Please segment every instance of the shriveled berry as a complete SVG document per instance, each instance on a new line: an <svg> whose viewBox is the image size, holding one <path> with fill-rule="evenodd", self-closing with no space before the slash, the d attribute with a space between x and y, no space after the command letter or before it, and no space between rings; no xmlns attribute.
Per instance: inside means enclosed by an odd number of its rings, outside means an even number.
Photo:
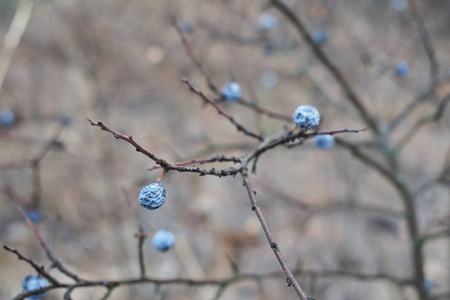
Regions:
<svg viewBox="0 0 450 300"><path fill-rule="evenodd" d="M23 292L27 292L36 291L49 286L48 282L44 277L40 277L36 275L30 275L26 277L25 277L22 282ZM45 296L45 292L37 294L29 296L27 297L30 299L40 299Z"/></svg>
<svg viewBox="0 0 450 300"><path fill-rule="evenodd" d="M333 135L316 135L314 138L315 146L318 148L326 150L329 149L333 148L333 147L335 144L335 139Z"/></svg>
<svg viewBox="0 0 450 300"><path fill-rule="evenodd" d="M231 81L224 86L222 90L222 95L225 100L230 101L236 101L242 98L242 92L241 87L237 82L233 81Z"/></svg>
<svg viewBox="0 0 450 300"><path fill-rule="evenodd" d="M293 118L298 127L303 128L313 128L318 126L320 122L320 115L318 111L315 107L307 105L302 105L297 108L294 113Z"/></svg>
<svg viewBox="0 0 450 300"><path fill-rule="evenodd" d="M139 201L141 205L145 208L152 210L156 209L162 206L165 202L166 196L167 196L167 192L165 188L158 182L153 182L153 183L143 188L142 189L139 196Z"/></svg>
<svg viewBox="0 0 450 300"><path fill-rule="evenodd" d="M165 230L158 230L154 235L152 239L152 243L155 248L160 251L166 251L173 247L175 242L175 236L172 232Z"/></svg>

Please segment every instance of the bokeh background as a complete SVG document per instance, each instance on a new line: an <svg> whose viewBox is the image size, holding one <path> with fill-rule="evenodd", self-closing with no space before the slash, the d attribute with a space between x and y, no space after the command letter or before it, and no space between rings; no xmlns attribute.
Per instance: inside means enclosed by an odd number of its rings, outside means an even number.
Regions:
<svg viewBox="0 0 450 300"><path fill-rule="evenodd" d="M163 254L153 248L149 239L144 246L147 275L160 278L226 278L234 275L230 260L245 274L260 274L281 270L267 242L239 178L200 177L194 174L170 172L161 180L168 192L167 204L155 211L147 211L138 205L139 189L157 179L160 171L147 171L155 164L123 141L89 125L86 119L101 120L114 130L129 134L149 150L171 162L207 157L217 154L242 155L258 146L187 89L180 79L185 76L212 97L216 97L188 57L168 16L175 15L182 26L191 25L184 33L209 76L219 88L233 78L241 84L244 98L291 117L297 105L314 104L322 114L321 130L366 127L327 72L292 27L275 9L265 6L264 1L213 1L195 0L145 1L141 0L33 1L0 0L0 39L7 41L13 20L26 27L15 48L4 42L0 62L5 75L0 84L0 111L12 110L16 118L13 125L0 128L0 241L49 267L45 253L18 209L39 211L36 225L58 259L79 275L92 280L138 278L136 209L145 231L150 233L163 228L176 233L176 247ZM402 211L401 199L385 179L357 160L346 149L318 150L309 140L299 147L274 149L259 157L256 174L251 174L262 209L289 265L294 269L326 271L341 270L406 278L412 273L405 223L385 212L345 208L363 205L390 212ZM311 31L322 30L326 37L321 47L329 54L380 124L389 123L402 108L430 85L429 64L413 19L403 1L287 0ZM400 156L405 180L414 188L437 176L445 163L450 140L450 117L447 111L441 121L424 127L410 142ZM411 288L401 289L386 280L362 281L350 277L334 276L312 279L301 275L298 279L305 291L318 299L415 299ZM438 57L440 76L446 76L450 66L450 2L443 0L417 1ZM213 299L218 287L161 286L158 293L152 284L117 288L109 299ZM260 286L253 281L240 282L227 288L220 299L297 299L294 290L287 288L282 275L265 279ZM427 233L450 214L449 185L432 185L417 198L421 230ZM433 292L449 291L450 243L441 238L426 247L426 276L434 283ZM0 299L8 299L21 292L21 280L35 270L9 252L0 251ZM222 108L253 130L269 136L293 124L264 117L236 103L223 103ZM435 102L422 106L399 126L389 142L396 142L418 118L435 109ZM73 291L73 299L101 299L104 288L84 288ZM258 31L258 16L268 12L277 18L278 25L267 32ZM353 142L371 141L370 132L339 136ZM409 64L409 73L403 78L395 75L395 65L402 60ZM440 98L450 93L450 85L443 81L436 91ZM63 289L49 292L44 299L62 299ZM53 269L52 274L66 281L71 281ZM32 162L38 158L39 168Z"/></svg>

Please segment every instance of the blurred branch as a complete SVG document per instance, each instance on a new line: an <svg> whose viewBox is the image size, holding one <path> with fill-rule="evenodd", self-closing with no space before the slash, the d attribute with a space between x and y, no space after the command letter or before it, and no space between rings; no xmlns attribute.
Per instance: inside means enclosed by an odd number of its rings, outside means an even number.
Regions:
<svg viewBox="0 0 450 300"><path fill-rule="evenodd" d="M431 115L424 116L417 121L413 126L400 140L394 148L394 154L398 154L418 131L423 127L428 124L439 120L443 117L447 105L450 100L450 94L448 94L440 101L437 107L435 112Z"/></svg>
<svg viewBox="0 0 450 300"><path fill-rule="evenodd" d="M421 38L424 47L427 54L430 65L430 73L431 81L436 82L439 72L439 67L436 56L435 51L432 44L427 30L420 12L418 8L415 0L408 0L410 12L417 26L419 34ZM432 82L430 85L434 85Z"/></svg>
<svg viewBox="0 0 450 300"><path fill-rule="evenodd" d="M293 13L281 0L270 0L271 5L278 9L293 25L301 35L312 51L334 78L345 93L349 102L353 105L367 125L376 133L378 133L378 128L376 122L363 105L363 103L346 80L337 66L333 63L329 57L313 40L300 18Z"/></svg>
<svg viewBox="0 0 450 300"><path fill-rule="evenodd" d="M175 16L171 16L170 21L172 25L177 31L179 35L184 48L190 59L193 63L199 72L202 74L206 81L208 86L214 93L219 94L219 92L217 88L212 82L209 76L204 69L202 65L195 55L186 37L185 36L183 31L179 25Z"/></svg>
<svg viewBox="0 0 450 300"><path fill-rule="evenodd" d="M8 30L4 38L0 56L0 93L2 88L2 87L16 49L19 44L27 26L29 22L33 8L34 4L34 0L20 0L16 12Z"/></svg>

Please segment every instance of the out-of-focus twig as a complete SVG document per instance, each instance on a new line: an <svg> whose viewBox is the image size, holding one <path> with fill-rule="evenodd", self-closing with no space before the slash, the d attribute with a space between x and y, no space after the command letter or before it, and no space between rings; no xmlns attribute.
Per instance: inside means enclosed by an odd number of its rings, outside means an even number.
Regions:
<svg viewBox="0 0 450 300"><path fill-rule="evenodd" d="M20 42L28 24L33 10L34 2L33 0L20 0L17 9L8 31L4 38L2 47L0 55L0 93L2 88L3 84L14 54L16 49Z"/></svg>

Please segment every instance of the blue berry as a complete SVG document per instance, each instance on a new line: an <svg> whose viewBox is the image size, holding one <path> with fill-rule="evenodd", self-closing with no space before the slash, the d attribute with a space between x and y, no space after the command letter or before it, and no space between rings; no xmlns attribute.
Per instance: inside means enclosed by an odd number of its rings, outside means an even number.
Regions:
<svg viewBox="0 0 450 300"><path fill-rule="evenodd" d="M224 86L222 90L222 95L225 100L230 101L236 101L242 98L242 92L241 87L237 82L233 81L231 81Z"/></svg>
<svg viewBox="0 0 450 300"><path fill-rule="evenodd" d="M314 42L319 45L322 45L326 43L328 38L326 30L323 28L316 28L318 29L314 29L311 34L311 37Z"/></svg>
<svg viewBox="0 0 450 300"><path fill-rule="evenodd" d="M39 290L43 288L50 286L48 282L44 277L40 277L36 275L30 275L26 277L25 277L22 282L23 292L29 292ZM37 294L30 296L27 297L30 299L39 299L45 296L45 292Z"/></svg>
<svg viewBox="0 0 450 300"><path fill-rule="evenodd" d="M395 73L397 76L402 78L407 76L409 72L409 66L407 62L403 61L400 61L396 64L395 69Z"/></svg>
<svg viewBox="0 0 450 300"><path fill-rule="evenodd" d="M390 4L393 9L397 11L403 11L408 8L408 4L407 0L390 0Z"/></svg>
<svg viewBox="0 0 450 300"><path fill-rule="evenodd" d="M69 126L72 122L72 117L70 115L66 114L59 114L58 116L58 120L61 125L65 126Z"/></svg>
<svg viewBox="0 0 450 300"><path fill-rule="evenodd" d="M172 232L165 230L158 230L154 235L152 239L152 243L155 248L160 251L166 251L174 246L175 240L175 236Z"/></svg>
<svg viewBox="0 0 450 300"><path fill-rule="evenodd" d="M268 70L264 72L261 77L261 82L263 85L264 86L268 88L272 88L276 86L278 82L278 75L275 71L271 70Z"/></svg>
<svg viewBox="0 0 450 300"><path fill-rule="evenodd" d="M261 14L258 19L258 26L260 30L270 30L275 28L278 24L278 19L273 15L269 13L263 13L265 14Z"/></svg>
<svg viewBox="0 0 450 300"><path fill-rule="evenodd" d="M314 138L315 146L318 148L326 150L329 149L333 148L333 147L335 144L335 139L333 135L327 135L329 134L325 135L316 135Z"/></svg>
<svg viewBox="0 0 450 300"><path fill-rule="evenodd" d="M431 293L435 287L435 282L431 279L427 278L426 277L424 281L425 289L428 292L426 293Z"/></svg>
<svg viewBox="0 0 450 300"><path fill-rule="evenodd" d="M179 24L179 25L181 29L184 33L192 33L194 29L194 25L193 25L192 21L188 20L182 20Z"/></svg>
<svg viewBox="0 0 450 300"><path fill-rule="evenodd" d="M40 210L38 209L31 209L26 211L26 216L35 224L42 220L42 214Z"/></svg>
<svg viewBox="0 0 450 300"><path fill-rule="evenodd" d="M293 118L298 127L307 129L316 127L319 125L320 121L320 115L318 111L315 107L307 105L302 105L297 108L294 113Z"/></svg>
<svg viewBox="0 0 450 300"><path fill-rule="evenodd" d="M6 109L8 110L3 110L0 115L0 126L3 127L9 127L13 125L15 121L16 118L14 113L12 110Z"/></svg>
<svg viewBox="0 0 450 300"><path fill-rule="evenodd" d="M141 205L145 208L152 210L156 209L162 206L165 202L166 196L167 196L167 192L165 188L158 182L153 182L153 183L143 188L140 193L139 197L139 201Z"/></svg>

